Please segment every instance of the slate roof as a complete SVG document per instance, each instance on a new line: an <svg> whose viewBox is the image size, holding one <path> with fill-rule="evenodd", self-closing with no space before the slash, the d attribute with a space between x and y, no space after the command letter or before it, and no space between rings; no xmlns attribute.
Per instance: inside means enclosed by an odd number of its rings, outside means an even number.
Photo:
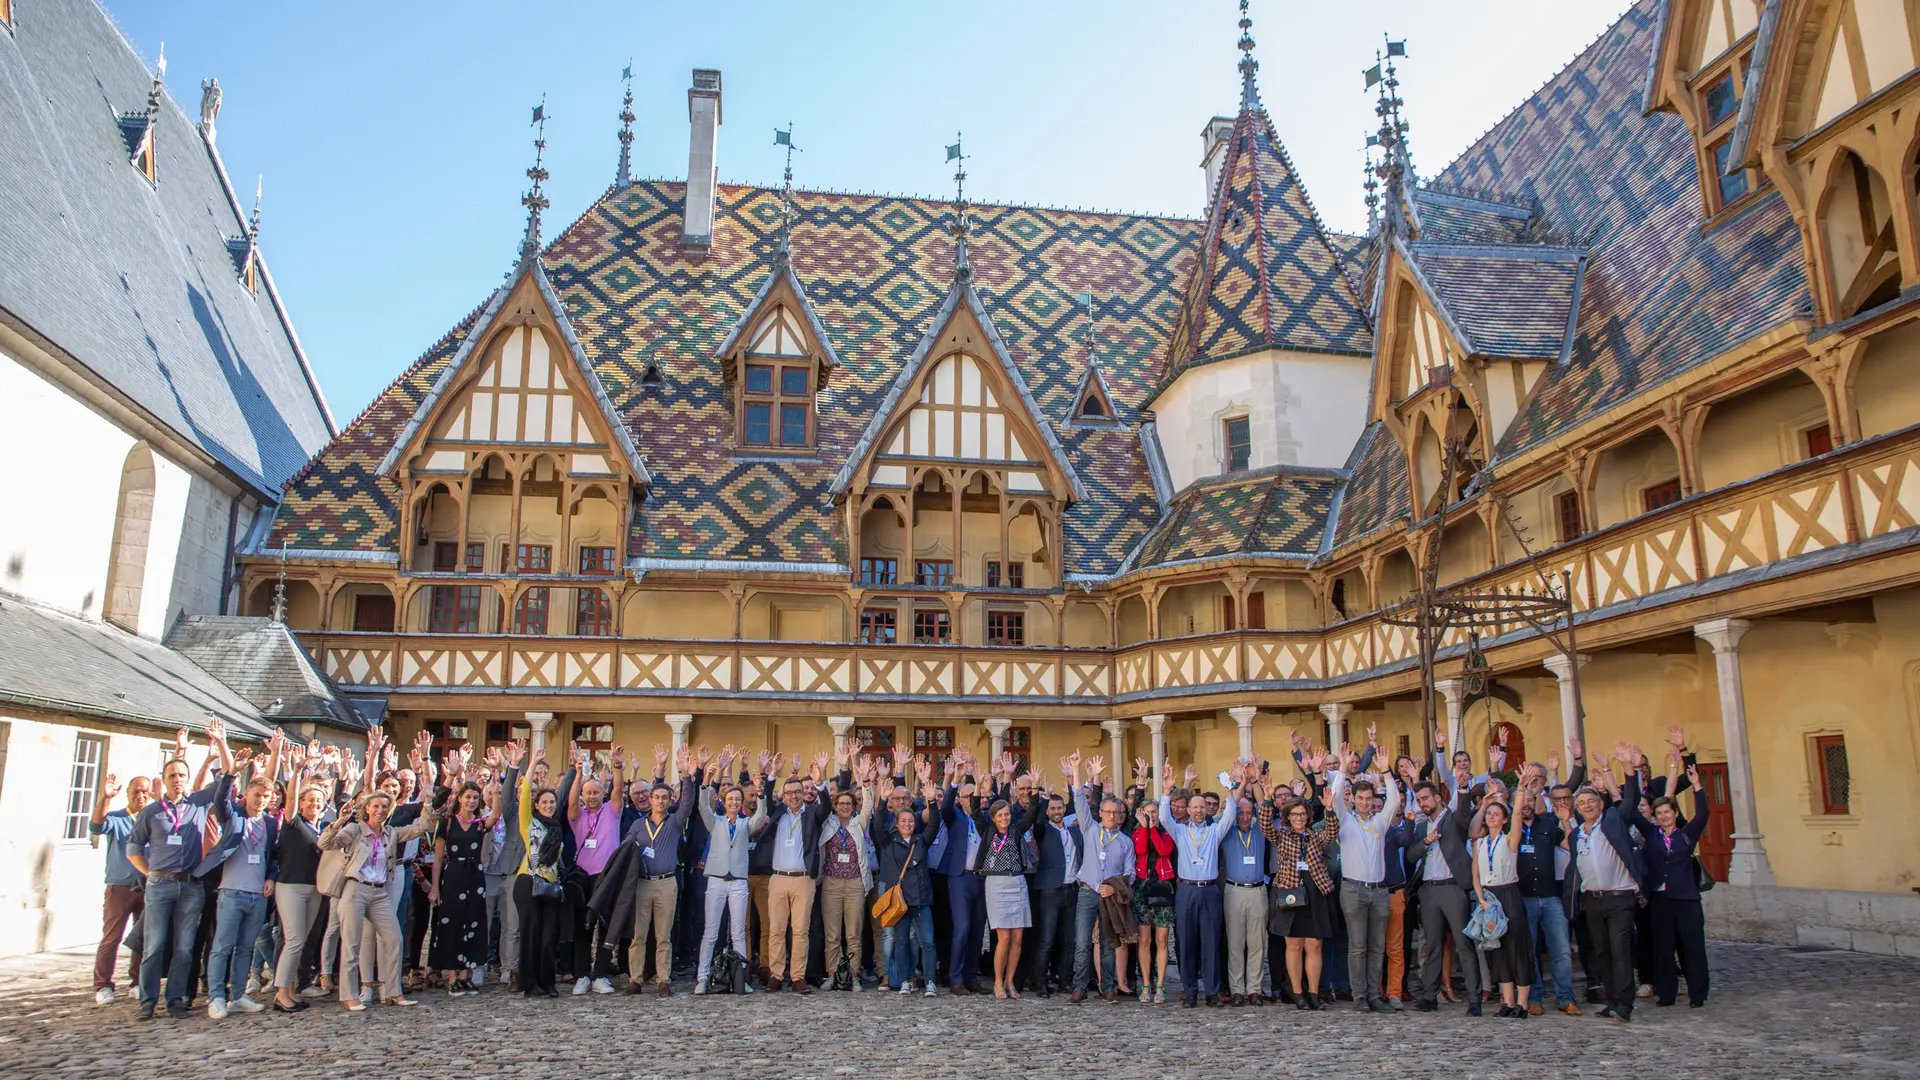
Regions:
<svg viewBox="0 0 1920 1080"><path fill-rule="evenodd" d="M1413 194L1421 229L1418 239L1422 242L1441 243L1479 242L1492 243L1523 243L1534 229L1531 209L1491 200L1468 197L1424 187L1416 187Z"/></svg>
<svg viewBox="0 0 1920 1080"><path fill-rule="evenodd" d="M796 191L792 264L839 360L817 400L818 455L796 459L734 451L731 400L716 349L768 276L779 229L779 189L722 184L713 249L703 260L680 252L679 233L684 184L643 180L604 195L546 249L543 265L588 357L652 474L650 497L636 512L628 555L645 560L728 560L822 568L844 566L848 560L831 484L930 323L952 279L951 207L938 200ZM1156 502L1137 427L1166 345L1199 230L1194 220L977 204L969 244L974 288L1087 497L1071 505L1063 523L1070 567L1084 574L1112 573L1153 522ZM425 353L290 484L267 546L391 558L396 540L395 489L375 469L474 324L476 312ZM1114 427L1067 427L1084 361L1085 314L1070 299L1089 290L1096 295L1102 372L1119 421ZM649 358L661 364L663 385L642 387L640 377Z"/></svg>
<svg viewBox="0 0 1920 1080"><path fill-rule="evenodd" d="M280 727L299 722L313 722L350 730L365 730L367 724L284 625L258 617L184 615L164 639L167 647L181 654L245 698L266 722Z"/></svg>
<svg viewBox="0 0 1920 1080"><path fill-rule="evenodd" d="M1553 366L1496 448L1496 458L1513 455L1810 309L1798 229L1779 194L1768 194L1708 231L1700 228L1700 200L1692 138L1682 118L1668 113L1644 114L1645 85L1658 5L1650 0L1630 10L1589 48L1438 175L1440 185L1539 207L1542 218L1562 235L1579 237L1589 252L1573 346L1567 363Z"/></svg>
<svg viewBox="0 0 1920 1080"><path fill-rule="evenodd" d="M256 295L240 284L227 242L247 230L223 170L187 114L163 95L158 112L156 185L132 165L117 116L146 108L153 75L93 0L40 0L21 7L21 24L0 36L0 275L0 311L68 354L186 441L198 446L267 498L328 441L332 424L269 279Z"/></svg>
<svg viewBox="0 0 1920 1080"><path fill-rule="evenodd" d="M0 595L0 700L79 716L153 727L167 731L183 726L204 732L210 719L219 717L235 735L260 740L271 733L247 698L169 647L106 623L69 614L6 595Z"/></svg>
<svg viewBox="0 0 1920 1080"><path fill-rule="evenodd" d="M1409 479L1403 454L1398 444L1382 423L1374 422L1364 430L1346 470L1347 476L1340 490L1330 549L1337 548L1386 526L1405 521L1410 517Z"/></svg>
<svg viewBox="0 0 1920 1080"><path fill-rule="evenodd" d="M1275 467L1197 482L1176 496L1165 515L1143 543L1133 569L1181 562L1238 555L1287 555L1304 558L1313 556L1320 549L1321 535L1340 476L1334 471Z"/></svg>
<svg viewBox="0 0 1920 1080"><path fill-rule="evenodd" d="M1580 290L1584 260L1579 249L1517 244L1439 244L1422 242L1404 246L1416 274L1470 355L1519 359L1560 360L1571 346L1572 316Z"/></svg>
<svg viewBox="0 0 1920 1080"><path fill-rule="evenodd" d="M1236 119L1200 251L1200 261L1183 297L1180 318L1168 347L1164 382L1170 382L1188 367L1275 347L1312 352L1368 355L1373 347L1368 314L1342 259L1318 215L1264 108L1254 101L1244 105Z"/></svg>

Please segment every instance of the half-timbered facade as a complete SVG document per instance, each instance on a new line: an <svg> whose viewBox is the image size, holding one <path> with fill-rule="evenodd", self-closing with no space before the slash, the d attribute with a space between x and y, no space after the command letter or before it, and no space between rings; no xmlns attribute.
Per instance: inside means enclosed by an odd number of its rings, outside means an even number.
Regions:
<svg viewBox="0 0 1920 1080"><path fill-rule="evenodd" d="M1369 236L1339 235L1320 222L1246 65L1241 110L1204 128L1207 195L1195 219L800 191L733 186L621 179L410 368L296 478L243 583L259 608L285 565L297 626L329 675L447 739L719 744L1014 749L1040 768L1073 749L1222 766L1239 753L1285 762L1290 732L1424 753L1415 634L1380 614L1430 575L1441 586L1566 593L1576 614L1580 654L1570 661L1525 623L1444 637L1436 686L1448 741L1544 759L1570 736L1659 746L1667 723L1685 724L1714 798L1706 862L1733 886L1711 894L1721 932L1891 951L1920 921L1909 887L1911 782L1920 754L1920 397L1913 91L1920 20L1901 0L1651 0L1635 8L1519 108L1432 177L1396 172ZM710 174L719 77L700 71L694 87L693 173ZM1492 684L1471 696L1460 670L1471 647L1485 654ZM1834 889L1859 894L1860 919L1824 902Z"/></svg>

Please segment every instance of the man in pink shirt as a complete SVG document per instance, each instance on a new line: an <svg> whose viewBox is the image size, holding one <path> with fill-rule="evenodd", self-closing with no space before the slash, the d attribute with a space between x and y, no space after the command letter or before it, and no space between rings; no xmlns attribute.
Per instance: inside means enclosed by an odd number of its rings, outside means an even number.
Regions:
<svg viewBox="0 0 1920 1080"><path fill-rule="evenodd" d="M586 876L585 894L590 897L619 842L621 815L619 797L609 798L609 789L604 778L594 773L589 757L576 749L576 765L583 780L575 786L570 796L569 821L575 840L577 868ZM612 934L604 927L597 942L593 932L598 921L586 903L577 904L573 949L576 996L588 993L612 994L616 992L610 980L615 971ZM625 749L617 745L611 749L612 793L623 793L625 782Z"/></svg>

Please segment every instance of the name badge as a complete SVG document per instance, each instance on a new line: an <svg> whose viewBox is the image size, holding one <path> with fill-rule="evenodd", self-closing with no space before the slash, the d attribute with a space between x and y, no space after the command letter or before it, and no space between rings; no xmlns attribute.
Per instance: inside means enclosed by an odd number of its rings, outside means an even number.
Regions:
<svg viewBox="0 0 1920 1080"><path fill-rule="evenodd" d="M1308 863L1303 859L1301 860L1297 860L1297 869L1304 872L1309 870Z"/></svg>
<svg viewBox="0 0 1920 1080"><path fill-rule="evenodd" d="M583 848L590 850L595 849L597 845L597 838L589 837L584 840Z"/></svg>
<svg viewBox="0 0 1920 1080"><path fill-rule="evenodd" d="M650 859L655 857L655 851L653 847L647 846L642 849L643 856Z"/></svg>
<svg viewBox="0 0 1920 1080"><path fill-rule="evenodd" d="M841 853L837 856L838 863L845 864L851 863L852 859L851 854Z"/></svg>
<svg viewBox="0 0 1920 1080"><path fill-rule="evenodd" d="M790 834L784 839L784 846L791 848L795 846L795 837Z"/></svg>
<svg viewBox="0 0 1920 1080"><path fill-rule="evenodd" d="M1518 849L1520 853L1527 854L1532 854L1536 851L1534 845L1530 844L1522 844Z"/></svg>
<svg viewBox="0 0 1920 1080"><path fill-rule="evenodd" d="M1247 856L1243 856L1243 864L1246 865L1251 866L1256 864L1256 857L1249 855Z"/></svg>
<svg viewBox="0 0 1920 1080"><path fill-rule="evenodd" d="M261 855L257 853L249 853L247 856L247 864L259 864L261 861Z"/></svg>
<svg viewBox="0 0 1920 1080"><path fill-rule="evenodd" d="M166 841L168 846L182 846L182 837L178 834L169 834Z"/></svg>
<svg viewBox="0 0 1920 1080"><path fill-rule="evenodd" d="M748 847L750 852L754 850L757 846L757 841L750 841Z"/></svg>
<svg viewBox="0 0 1920 1080"><path fill-rule="evenodd" d="M1191 860L1193 866L1198 867L1203 865L1203 858L1197 854Z"/></svg>

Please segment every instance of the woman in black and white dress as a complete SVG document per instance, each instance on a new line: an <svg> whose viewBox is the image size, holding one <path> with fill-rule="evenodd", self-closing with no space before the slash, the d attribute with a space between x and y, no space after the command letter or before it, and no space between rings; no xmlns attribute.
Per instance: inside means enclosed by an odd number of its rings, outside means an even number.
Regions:
<svg viewBox="0 0 1920 1080"><path fill-rule="evenodd" d="M478 992L472 974L484 965L487 950L486 899L485 879L480 860L483 839L492 826L492 820L482 810L482 791L474 781L463 782L455 799L456 812L441 825L434 846L435 857L429 899L433 907L429 967L444 972L449 993L455 996Z"/></svg>

